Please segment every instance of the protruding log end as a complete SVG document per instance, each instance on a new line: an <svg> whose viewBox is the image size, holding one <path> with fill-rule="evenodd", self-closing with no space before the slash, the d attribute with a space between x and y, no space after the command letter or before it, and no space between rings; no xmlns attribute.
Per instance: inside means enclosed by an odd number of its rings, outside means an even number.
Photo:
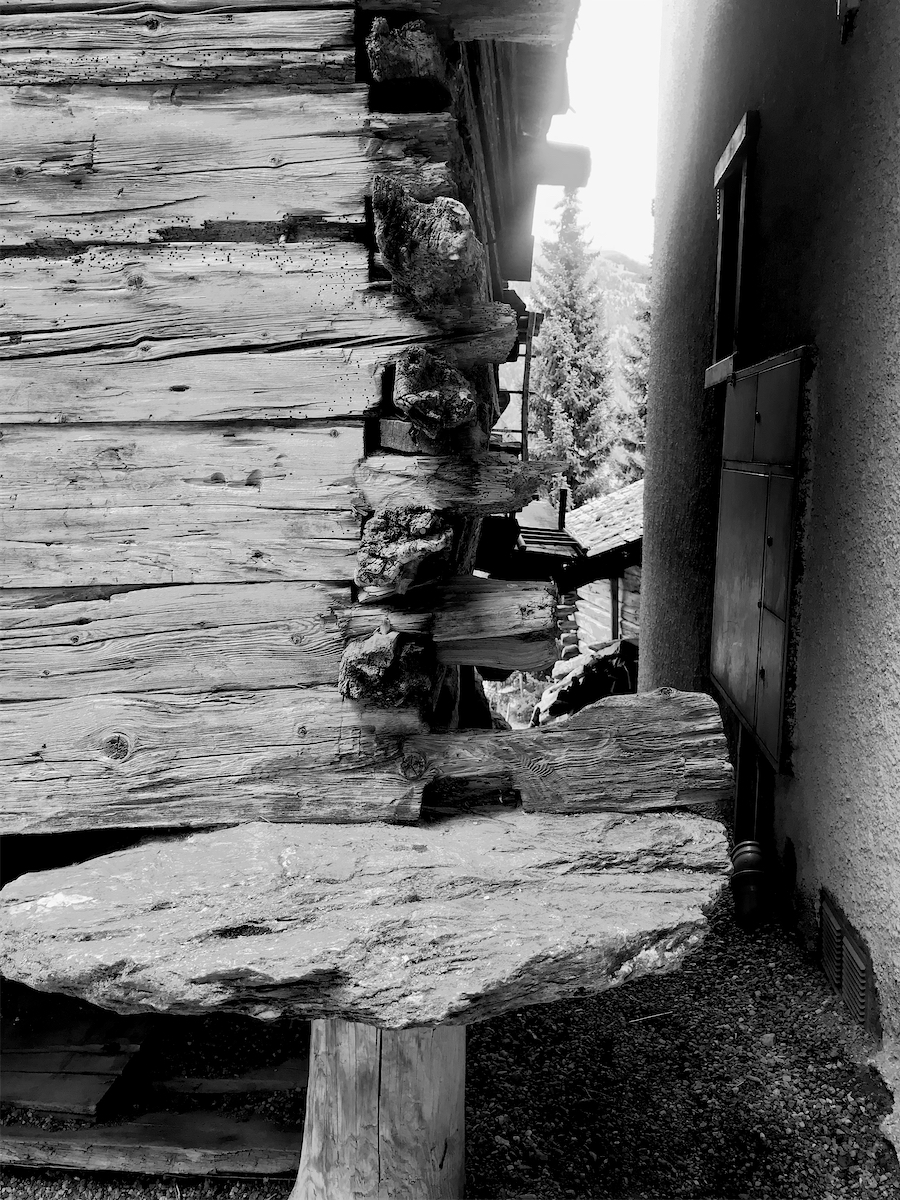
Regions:
<svg viewBox="0 0 900 1200"><path fill-rule="evenodd" d="M420 79L446 85L448 81L447 63L439 40L420 18L392 30L384 17L376 17L366 40L366 50L373 80L377 83L399 80Z"/></svg>
<svg viewBox="0 0 900 1200"><path fill-rule="evenodd" d="M453 531L449 522L434 508L413 505L385 506L377 509L365 525L357 555L356 583L361 590L360 599L367 602L405 593L413 581L426 582L448 568L453 547Z"/></svg>
<svg viewBox="0 0 900 1200"><path fill-rule="evenodd" d="M486 296L485 250L475 233L470 213L460 201L443 196L427 204L415 200L403 186L385 175L374 179L373 194L375 233L379 250L394 279L395 289L410 297L425 313L446 308L461 308Z"/></svg>
<svg viewBox="0 0 900 1200"><path fill-rule="evenodd" d="M477 398L467 379L446 359L423 348L414 347L405 351L397 362L393 401L396 408L407 417L413 426L431 438L436 438L445 431L472 423L477 418Z"/></svg>
<svg viewBox="0 0 900 1200"><path fill-rule="evenodd" d="M427 644L415 641L396 631L378 630L368 637L349 642L344 650L340 666L338 683L340 694L346 698L382 708L403 707L424 707L430 701L436 664L432 648Z"/></svg>

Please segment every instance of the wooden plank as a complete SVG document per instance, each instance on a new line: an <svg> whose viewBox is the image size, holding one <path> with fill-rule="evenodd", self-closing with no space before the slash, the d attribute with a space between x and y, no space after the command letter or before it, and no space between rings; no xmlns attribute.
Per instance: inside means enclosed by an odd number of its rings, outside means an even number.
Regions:
<svg viewBox="0 0 900 1200"><path fill-rule="evenodd" d="M453 325L442 328L417 318L389 286L368 283L368 252L359 244L324 239L278 245L228 244L157 245L146 247L91 247L72 257L7 258L0 265L0 361L53 356L52 369L63 365L62 356L73 355L81 368L89 358L98 373L110 365L149 363L183 356L202 357L197 369L209 362L208 354L251 349L267 353L311 346L354 351L362 347L389 355L414 342L432 342L462 361L487 360L505 342L515 315L505 305L474 305ZM31 369L38 375L45 365L36 362Z"/></svg>
<svg viewBox="0 0 900 1200"><path fill-rule="evenodd" d="M154 588L116 594L107 599L77 600L66 594L54 598L40 593L0 592L0 692L6 700L75 698L104 693L183 689L189 691L235 688L299 687L321 684L336 685L343 641L330 614L333 608L349 604L350 589L308 584L263 583L250 585L200 586Z"/></svg>
<svg viewBox="0 0 900 1200"><path fill-rule="evenodd" d="M0 582L11 588L180 583L247 582L258 580L349 581L354 575L360 520L353 512L281 510L197 503L177 506L86 507L82 508L0 511Z"/></svg>
<svg viewBox="0 0 900 1200"><path fill-rule="evenodd" d="M713 388L732 379L735 373L736 356L732 354L716 362L705 371L704 382L705 388Z"/></svg>
<svg viewBox="0 0 900 1200"><path fill-rule="evenodd" d="M199 230L208 222L274 222L309 217L365 222L365 204L375 173L393 175L422 199L456 193L447 164L454 147L455 123L448 113L403 114L369 113L366 87L231 86L179 84L175 87L125 86L22 87L0 89L0 126L8 131L0 164L0 179L8 180L0 206L3 218L0 244L16 245L42 238L146 242L173 228Z"/></svg>
<svg viewBox="0 0 900 1200"><path fill-rule="evenodd" d="M421 721L410 712L366 710L340 698L333 687L191 694L149 693L137 696L112 695L0 705L0 773L5 781L2 832L30 833L117 827L222 825L251 820L318 822L410 822L419 816L421 782L405 776L405 746L410 736L423 731Z"/></svg>
<svg viewBox="0 0 900 1200"><path fill-rule="evenodd" d="M308 1055L286 1060L280 1064L254 1069L236 1077L224 1078L207 1078L179 1077L157 1082L155 1086L168 1092L196 1095L217 1095L255 1093L268 1093L306 1089L309 1072L309 1059Z"/></svg>
<svg viewBox="0 0 900 1200"><path fill-rule="evenodd" d="M386 618L397 631L430 635L435 643L438 660L444 664L493 666L502 669L537 669L552 665L556 658L556 589L552 583L496 580L459 576L448 580L434 591L410 595L402 605L386 607L375 604L359 604L334 614L345 638L367 637L380 628ZM0 654L3 644L0 634Z"/></svg>
<svg viewBox="0 0 900 1200"><path fill-rule="evenodd" d="M97 1171L125 1171L182 1176L213 1175L274 1175L294 1173L299 1165L301 1139L297 1130L282 1131L270 1122L258 1119L243 1122L218 1113L152 1113L133 1123L80 1130L46 1131L29 1126L4 1126L0 1159L5 1165L40 1166Z"/></svg>
<svg viewBox="0 0 900 1200"><path fill-rule="evenodd" d="M562 0L548 5L547 0L482 0L360 0L360 7L365 10L405 12L440 18L451 23L456 38L461 41L490 40L505 42L523 42L537 45L566 46L571 38L578 7L578 0Z"/></svg>
<svg viewBox="0 0 900 1200"><path fill-rule="evenodd" d="M422 506L451 510L472 515L486 515L519 510L535 496L540 485L560 468L557 462L531 462L524 464L506 455L488 454L479 459L444 456L373 455L360 462L355 473L355 481L367 505L373 509L388 506Z"/></svg>
<svg viewBox="0 0 900 1200"><path fill-rule="evenodd" d="M4 0L4 10L10 13L37 13L44 12L60 15L69 12L104 10L114 9L119 12L146 13L150 0ZM278 0L278 7L285 10L326 9L340 9L348 7L348 0ZM164 0L165 9L172 12L205 12L211 7L210 0ZM273 0L235 0L233 7L243 11L267 10L273 8Z"/></svg>
<svg viewBox="0 0 900 1200"><path fill-rule="evenodd" d="M363 454L363 424L306 423L300 427L250 426L243 423L211 427L199 424L146 426L138 424L75 426L16 424L0 429L0 510L11 511L196 505L208 509L345 510L356 500L351 474Z"/></svg>
<svg viewBox="0 0 900 1200"><path fill-rule="evenodd" d="M2 439L2 481L0 485L0 547L7 586L45 587L105 584L178 583L279 579L350 579L361 522L354 512L353 466L362 452L362 425L251 428L242 426L93 426L9 425Z"/></svg>
<svg viewBox="0 0 900 1200"><path fill-rule="evenodd" d="M87 1074L62 1073L42 1075L31 1072L14 1072L3 1073L2 1084L3 1103L19 1108L34 1109L44 1112L88 1116L95 1116L98 1106L119 1078L118 1073L106 1074L91 1073Z"/></svg>
<svg viewBox="0 0 900 1200"><path fill-rule="evenodd" d="M374 413L381 400L380 370L390 351L364 346L352 349L327 344L310 349L229 353L192 356L189 352L155 360L150 371L143 361L104 362L89 354L0 362L0 422L61 422L230 420L245 419L346 419Z"/></svg>
<svg viewBox="0 0 900 1200"><path fill-rule="evenodd" d="M5 1079L8 1074L38 1074L45 1075L74 1074L119 1076L134 1056L130 1054L113 1055L80 1051L46 1051L33 1050L4 1052L0 1053L0 1069Z"/></svg>
<svg viewBox="0 0 900 1200"><path fill-rule="evenodd" d="M272 77L287 82L352 84L355 79L353 7L265 12L206 12L197 14L159 11L103 11L14 14L0 10L0 84L12 85L81 82L93 85L226 78L231 82Z"/></svg>
<svg viewBox="0 0 900 1200"><path fill-rule="evenodd" d="M525 811L558 813L605 812L635 813L706 805L730 798L734 782L718 706L710 696L661 688L654 692L609 697L568 718L536 730L494 734L436 735L409 739L407 752L421 754L425 771L442 781L469 780L468 798L472 798L479 779L486 794L520 791Z"/></svg>
<svg viewBox="0 0 900 1200"><path fill-rule="evenodd" d="M137 1053L146 1038L152 1018L127 1018L114 1014L100 1012L98 1016L48 1017L39 1011L36 1023L31 1028L22 1022L2 1023L2 1053L25 1051L31 1052L74 1051L85 1053Z"/></svg>
<svg viewBox="0 0 900 1200"><path fill-rule="evenodd" d="M714 172L714 187L719 188L733 170L742 163L749 147L758 134L759 122L759 114L755 111L747 111L742 117L734 131L725 149L717 162Z"/></svg>

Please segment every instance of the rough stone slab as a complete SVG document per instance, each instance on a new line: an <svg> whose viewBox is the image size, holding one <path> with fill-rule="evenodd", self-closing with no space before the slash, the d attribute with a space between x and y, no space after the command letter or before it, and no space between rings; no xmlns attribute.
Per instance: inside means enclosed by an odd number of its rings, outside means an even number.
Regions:
<svg viewBox="0 0 900 1200"><path fill-rule="evenodd" d="M505 811L410 828L254 824L143 845L74 866L21 877L0 892L2 974L35 988L69 994L119 1012L167 1011L184 1014L234 1010L264 1018L281 1016L335 1017L393 1028L485 1019L509 1009L602 991L629 978L674 968L703 936L706 910L726 881L729 865L724 829L706 818L665 814L562 816Z"/></svg>

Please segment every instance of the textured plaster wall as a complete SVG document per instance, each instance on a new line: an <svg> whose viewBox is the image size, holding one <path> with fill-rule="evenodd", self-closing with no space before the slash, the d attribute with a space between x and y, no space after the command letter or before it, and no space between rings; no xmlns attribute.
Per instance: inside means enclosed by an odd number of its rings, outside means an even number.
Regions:
<svg viewBox="0 0 900 1200"><path fill-rule="evenodd" d="M745 109L758 108L762 120L750 213L742 325L749 362L810 342L817 346L803 587L798 626L793 778L779 777L775 827L781 847L789 837L797 857L798 885L812 905L822 884L829 887L872 950L886 1030L900 1035L900 4L895 0L863 0L855 35L842 47L832 4L821 0L669 0L665 26L654 279L655 343L652 362L645 514L641 686L706 686L721 420L701 382L711 354L716 232L712 175L715 162Z"/></svg>

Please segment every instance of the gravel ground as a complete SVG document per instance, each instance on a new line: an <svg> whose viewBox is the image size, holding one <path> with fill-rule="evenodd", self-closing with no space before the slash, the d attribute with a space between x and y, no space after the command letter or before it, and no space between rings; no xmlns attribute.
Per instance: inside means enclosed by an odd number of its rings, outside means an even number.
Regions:
<svg viewBox="0 0 900 1200"><path fill-rule="evenodd" d="M597 998L534 1008L469 1028L467 1115L467 1197L471 1200L603 1200L607 1198L721 1200L835 1200L900 1198L900 1165L877 1126L891 1105L888 1091L865 1062L872 1046L834 998L816 964L776 925L748 936L735 927L727 894L713 914L708 938L679 973L626 985ZM124 1176L8 1171L0 1184L0 1200L198 1200L284 1200L291 1188L282 1179L258 1182L153 1180ZM297 1114L271 1100L264 1114L289 1123ZM190 1053L204 1053L200 1026Z"/></svg>

